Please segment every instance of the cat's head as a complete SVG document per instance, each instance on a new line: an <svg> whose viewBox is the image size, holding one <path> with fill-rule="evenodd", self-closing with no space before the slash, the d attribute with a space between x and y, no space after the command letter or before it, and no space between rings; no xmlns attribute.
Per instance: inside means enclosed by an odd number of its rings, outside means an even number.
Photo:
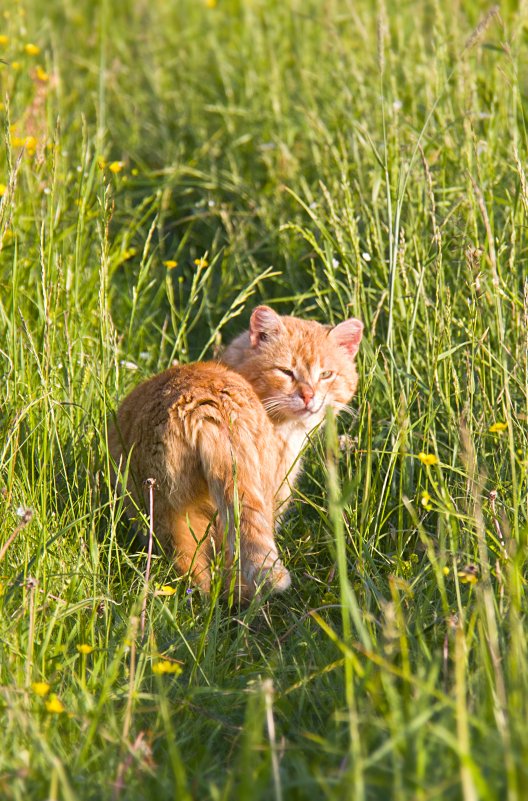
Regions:
<svg viewBox="0 0 528 801"><path fill-rule="evenodd" d="M323 420L327 406L331 406L337 411L344 408L356 391L358 377L355 366L355 359L362 336L363 324L354 317L333 327L289 316L281 316L267 306L259 306L252 312L249 330L238 337L229 345L222 357L223 362L242 375L250 382L272 419L278 422L289 420L310 429Z"/></svg>

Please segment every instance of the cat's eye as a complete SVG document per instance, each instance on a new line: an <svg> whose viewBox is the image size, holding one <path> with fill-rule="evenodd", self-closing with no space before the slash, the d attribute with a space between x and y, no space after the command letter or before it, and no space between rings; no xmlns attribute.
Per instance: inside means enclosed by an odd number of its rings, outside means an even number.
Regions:
<svg viewBox="0 0 528 801"><path fill-rule="evenodd" d="M278 367L280 368L277 368L280 372L292 379L294 379L294 372L290 369L282 368Z"/></svg>
<svg viewBox="0 0 528 801"><path fill-rule="evenodd" d="M329 370L325 370L320 373L320 379L325 380L327 380L333 377L334 375L333 371Z"/></svg>

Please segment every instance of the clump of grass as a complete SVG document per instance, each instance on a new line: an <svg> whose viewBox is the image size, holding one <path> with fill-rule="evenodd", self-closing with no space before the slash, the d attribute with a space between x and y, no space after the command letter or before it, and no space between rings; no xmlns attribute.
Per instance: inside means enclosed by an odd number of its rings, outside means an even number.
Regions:
<svg viewBox="0 0 528 801"><path fill-rule="evenodd" d="M477 3L372 8L372 4L254 1L42 5L41 0L22 0L5 14L0 39L0 99L4 149L0 155L0 409L0 543L1 621L0 696L4 718L0 752L0 795L7 799L273 798L522 799L526 779L527 656L525 619L527 437L526 138L523 109L525 10L482 11ZM332 421L306 452L306 471L278 540L294 581L291 592L244 611L229 610L217 594L205 599L156 554L146 583L147 552L128 543L122 496L110 489L106 429L121 397L140 379L172 363L207 357L245 324L251 305L263 299L286 311L334 322L354 313L367 323L356 415Z"/></svg>

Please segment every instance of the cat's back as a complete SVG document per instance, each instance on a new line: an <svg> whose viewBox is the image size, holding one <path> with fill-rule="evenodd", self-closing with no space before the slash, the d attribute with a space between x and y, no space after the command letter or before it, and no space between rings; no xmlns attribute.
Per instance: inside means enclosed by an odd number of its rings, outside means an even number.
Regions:
<svg viewBox="0 0 528 801"><path fill-rule="evenodd" d="M217 362L200 362L175 366L146 380L133 389L122 402L117 413L116 427L122 440L126 445L166 428L168 424L179 424L187 430L189 426L198 425L206 418L211 420L216 417L218 421L230 426L240 423L255 433L259 432L266 433L271 424L261 403L249 382L236 372Z"/></svg>

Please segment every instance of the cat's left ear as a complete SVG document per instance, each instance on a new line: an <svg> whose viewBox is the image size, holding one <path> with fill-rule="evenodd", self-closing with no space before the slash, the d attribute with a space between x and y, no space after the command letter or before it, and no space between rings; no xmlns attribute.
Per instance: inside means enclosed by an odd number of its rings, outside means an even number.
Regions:
<svg viewBox="0 0 528 801"><path fill-rule="evenodd" d="M253 310L250 320L250 339L252 347L256 347L260 344L268 340L274 335L278 334L283 327L280 317L274 310L267 306L258 306Z"/></svg>
<svg viewBox="0 0 528 801"><path fill-rule="evenodd" d="M354 358L358 351L362 336L364 327L362 322L354 317L339 324L330 330L329 336L341 347L346 350L350 357Z"/></svg>

